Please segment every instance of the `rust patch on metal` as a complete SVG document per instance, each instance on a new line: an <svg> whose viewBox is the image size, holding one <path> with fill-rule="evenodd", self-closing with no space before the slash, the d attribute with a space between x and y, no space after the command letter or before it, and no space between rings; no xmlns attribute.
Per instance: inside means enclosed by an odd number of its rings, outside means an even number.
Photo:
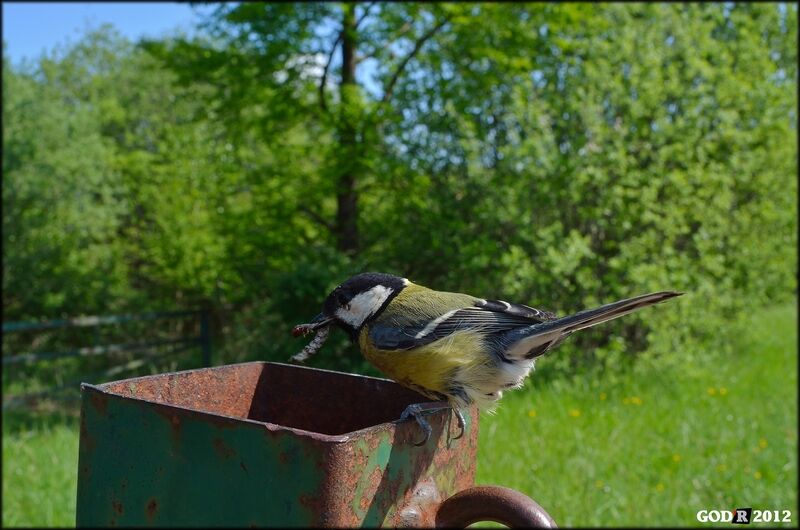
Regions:
<svg viewBox="0 0 800 530"><path fill-rule="evenodd" d="M85 451L90 452L94 451L96 447L96 440L90 434L87 427L86 420L82 413L80 423L80 440L83 445Z"/></svg>
<svg viewBox="0 0 800 530"><path fill-rule="evenodd" d="M181 429L181 419L178 415L173 413L170 418L171 431L172 435L173 441L177 442L180 441Z"/></svg>
<svg viewBox="0 0 800 530"><path fill-rule="evenodd" d="M158 509L158 504L155 498L151 498L147 503L145 507L145 510L148 521L152 522L152 518L153 519Z"/></svg>
<svg viewBox="0 0 800 530"><path fill-rule="evenodd" d="M556 528L556 524L550 515L533 500L518 491L509 488L498 486L477 486L460 491L443 502L437 511L436 520L436 527L445 527L464 528L474 523L484 521L494 521L511 528Z"/></svg>
<svg viewBox="0 0 800 530"><path fill-rule="evenodd" d="M331 507L327 503L322 494L302 494L299 498L299 503L309 511L313 516L312 520L318 522L314 525L318 524L325 526L327 526L320 522L324 519Z"/></svg>
<svg viewBox="0 0 800 530"><path fill-rule="evenodd" d="M359 506L361 510L365 511L368 509L369 505L369 499L365 496L362 495L360 500L359 501Z"/></svg>
<svg viewBox="0 0 800 530"><path fill-rule="evenodd" d="M306 507L314 507L316 503L314 497L310 495L302 494L299 499L300 503L301 504Z"/></svg>
<svg viewBox="0 0 800 530"><path fill-rule="evenodd" d="M156 406L152 409L166 420L170 427L171 438L174 445L180 443L181 436L182 420L181 415L183 411L172 409L172 408Z"/></svg>
<svg viewBox="0 0 800 530"><path fill-rule="evenodd" d="M105 390L122 396L150 401L237 418L248 418L251 405L264 368L264 363L244 363L208 369L201 369L148 376L110 383L103 386ZM230 422L225 422L223 426L229 426Z"/></svg>
<svg viewBox="0 0 800 530"><path fill-rule="evenodd" d="M214 438L213 443L214 449L218 456L224 460L226 460L236 455L236 451L227 445L221 438L217 437L218 438Z"/></svg>
<svg viewBox="0 0 800 530"><path fill-rule="evenodd" d="M441 501L441 496L432 478L428 478L418 483L411 493L408 504L398 509L394 524L395 526L410 527L433 527L436 519L436 513Z"/></svg>
<svg viewBox="0 0 800 530"><path fill-rule="evenodd" d="M100 392L94 391L90 393L89 398L91 403L100 415L105 416L107 413L107 407L108 397Z"/></svg>

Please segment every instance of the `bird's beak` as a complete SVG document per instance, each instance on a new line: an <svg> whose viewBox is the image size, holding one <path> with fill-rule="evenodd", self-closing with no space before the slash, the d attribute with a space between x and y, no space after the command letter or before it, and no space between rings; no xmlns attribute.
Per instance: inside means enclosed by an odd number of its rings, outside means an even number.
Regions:
<svg viewBox="0 0 800 530"><path fill-rule="evenodd" d="M329 325L334 319L326 316L322 313L320 313L309 323L297 325L293 328L292 333L295 337L308 334L308 333Z"/></svg>
<svg viewBox="0 0 800 530"><path fill-rule="evenodd" d="M321 327L325 326L329 324L333 321L333 318L327 316L322 313L320 313L312 319L311 325L313 325L313 329L317 329Z"/></svg>

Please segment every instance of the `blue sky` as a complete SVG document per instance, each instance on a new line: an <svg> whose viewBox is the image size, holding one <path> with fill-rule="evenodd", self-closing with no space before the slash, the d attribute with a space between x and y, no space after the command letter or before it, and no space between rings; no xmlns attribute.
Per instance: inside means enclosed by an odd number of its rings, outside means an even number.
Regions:
<svg viewBox="0 0 800 530"><path fill-rule="evenodd" d="M105 23L110 23L125 36L133 41L143 36L156 37L179 30L189 33L202 18L201 13L208 13L213 7L205 6L193 8L189 3L173 2L2 2L3 18L2 25L3 41L12 64L18 65L23 59L34 60L57 46L76 42L89 28L96 28ZM357 78L376 98L381 95L379 87L371 78L376 66L368 59L360 64L357 73ZM334 65L339 62L336 55Z"/></svg>
<svg viewBox="0 0 800 530"><path fill-rule="evenodd" d="M155 37L179 27L188 32L199 17L188 3L168 2L125 2L117 3L107 2L31 3L2 2L3 14L2 31L8 54L13 64L19 63L23 58L34 59L57 45L76 41L87 28L95 28L104 23L111 23L124 35L134 41L144 35Z"/></svg>

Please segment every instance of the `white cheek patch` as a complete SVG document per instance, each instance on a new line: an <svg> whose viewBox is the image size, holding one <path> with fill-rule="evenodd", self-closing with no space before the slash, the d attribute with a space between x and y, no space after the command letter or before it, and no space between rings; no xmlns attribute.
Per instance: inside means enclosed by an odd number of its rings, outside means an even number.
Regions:
<svg viewBox="0 0 800 530"><path fill-rule="evenodd" d="M378 311L383 304L394 291L392 288L378 285L353 297L347 308L341 308L337 309L336 314L337 318L353 327L360 327L370 316Z"/></svg>

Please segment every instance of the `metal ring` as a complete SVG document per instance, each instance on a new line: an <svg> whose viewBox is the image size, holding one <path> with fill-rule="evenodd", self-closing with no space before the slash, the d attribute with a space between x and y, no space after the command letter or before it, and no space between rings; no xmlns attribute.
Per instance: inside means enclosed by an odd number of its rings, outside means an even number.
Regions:
<svg viewBox="0 0 800 530"><path fill-rule="evenodd" d="M527 527L542 528L557 528L556 524L550 515L533 500L520 492L507 487L497 486L476 486L457 493L445 500L438 508L436 515L436 527L465 528L471 524L481 521L492 521L500 523L512 528L523 528Z"/></svg>

